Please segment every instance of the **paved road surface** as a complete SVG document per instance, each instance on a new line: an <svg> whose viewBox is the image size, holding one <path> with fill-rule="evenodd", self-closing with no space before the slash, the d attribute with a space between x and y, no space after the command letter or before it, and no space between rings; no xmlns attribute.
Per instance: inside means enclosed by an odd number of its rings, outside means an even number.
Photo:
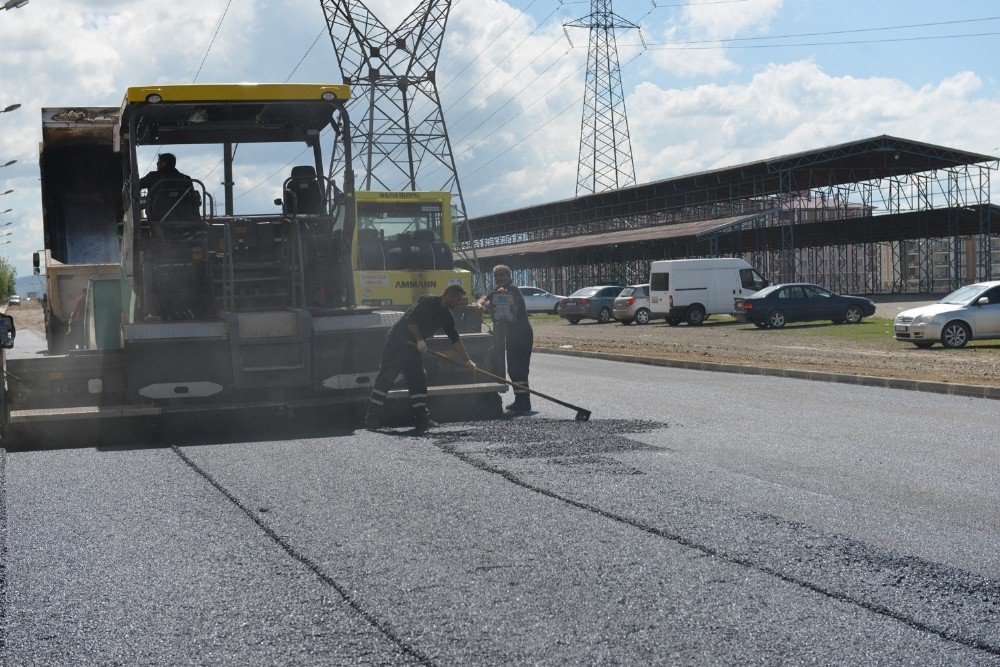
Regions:
<svg viewBox="0 0 1000 667"><path fill-rule="evenodd" d="M535 355L533 385L594 409L594 422L578 423L562 408L540 404L534 417L449 427L432 434L305 431L278 439L264 433L206 444L168 432L162 447L100 447L9 453L4 460L4 650L9 664L254 664L747 663L881 663L1000 665L1000 452L1000 413L995 402L799 381L693 372Z"/></svg>

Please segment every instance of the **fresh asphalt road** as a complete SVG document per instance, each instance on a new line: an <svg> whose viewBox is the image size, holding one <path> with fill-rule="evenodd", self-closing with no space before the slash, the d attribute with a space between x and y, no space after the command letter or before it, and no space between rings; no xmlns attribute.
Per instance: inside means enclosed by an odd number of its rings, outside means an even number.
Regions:
<svg viewBox="0 0 1000 667"><path fill-rule="evenodd" d="M1000 665L1000 409L988 400L537 355L533 361L533 386L594 410L592 422L572 422L572 411L538 401L534 417L444 426L429 434L314 429L294 436L215 439L209 443L167 434L165 447L96 447L8 453L3 461L3 649L8 664L250 664L763 663Z"/></svg>

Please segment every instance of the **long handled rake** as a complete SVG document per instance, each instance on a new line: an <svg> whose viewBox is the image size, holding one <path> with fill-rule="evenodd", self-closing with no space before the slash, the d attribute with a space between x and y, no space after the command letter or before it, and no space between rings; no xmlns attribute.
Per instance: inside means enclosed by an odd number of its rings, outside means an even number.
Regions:
<svg viewBox="0 0 1000 667"><path fill-rule="evenodd" d="M591 415L591 411L585 409L568 403L514 382L477 367L475 372L510 386L514 389L524 391L539 397L576 411L575 419L578 421L589 421ZM432 350L427 351L454 364L465 367L464 363L445 354Z"/></svg>

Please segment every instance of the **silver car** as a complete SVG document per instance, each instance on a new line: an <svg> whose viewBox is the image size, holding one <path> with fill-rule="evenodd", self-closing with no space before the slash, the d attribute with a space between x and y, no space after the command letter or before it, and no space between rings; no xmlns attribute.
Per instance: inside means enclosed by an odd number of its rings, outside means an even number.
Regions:
<svg viewBox="0 0 1000 667"><path fill-rule="evenodd" d="M962 348L972 339L1000 339L1000 281L989 281L965 286L953 292L938 302L901 312L894 321L894 336L896 340L909 342L920 348L929 348L939 341L946 348Z"/></svg>
<svg viewBox="0 0 1000 667"><path fill-rule="evenodd" d="M534 312L557 313L557 303L566 297L552 294L540 288L534 287L519 287L525 302L526 309L529 313Z"/></svg>
<svg viewBox="0 0 1000 667"><path fill-rule="evenodd" d="M624 325L635 323L641 325L647 324L652 318L650 309L649 292L649 283L629 286L623 289L619 296L614 300L612 317Z"/></svg>

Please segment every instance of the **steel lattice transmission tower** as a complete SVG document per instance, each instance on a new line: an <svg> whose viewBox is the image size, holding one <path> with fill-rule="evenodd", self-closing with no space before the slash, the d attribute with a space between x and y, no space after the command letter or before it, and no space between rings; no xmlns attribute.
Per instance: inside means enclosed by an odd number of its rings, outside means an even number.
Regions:
<svg viewBox="0 0 1000 667"><path fill-rule="evenodd" d="M626 187L636 183L635 170L631 147L617 51L616 31L634 29L638 30L639 26L615 14L612 8L612 0L591 0L591 12L586 16L566 24L567 27L589 28L588 66L582 117L576 195Z"/></svg>
<svg viewBox="0 0 1000 667"><path fill-rule="evenodd" d="M452 0L422 0L395 29L389 29L359 0L320 0L343 79L352 89L352 100L348 103L354 152L354 163L359 189L450 191L457 209L456 224L466 221L466 210L437 88L436 70ZM344 166L338 160L331 163L331 177Z"/></svg>

